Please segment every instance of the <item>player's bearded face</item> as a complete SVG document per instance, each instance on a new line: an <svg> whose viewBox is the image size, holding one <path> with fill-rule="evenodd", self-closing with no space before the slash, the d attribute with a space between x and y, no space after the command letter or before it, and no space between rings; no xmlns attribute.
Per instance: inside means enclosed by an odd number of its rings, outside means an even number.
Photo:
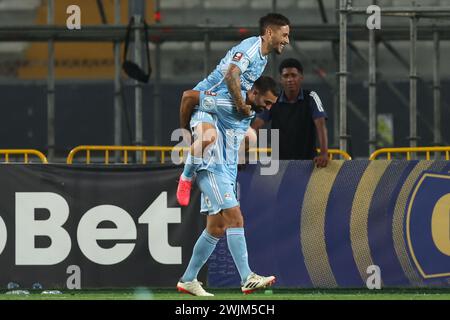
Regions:
<svg viewBox="0 0 450 320"><path fill-rule="evenodd" d="M263 94L259 92L255 92L254 99L252 102L252 109L257 113L262 111L265 109L270 109L272 105L276 102L277 98L271 91L269 91Z"/></svg>
<svg viewBox="0 0 450 320"><path fill-rule="evenodd" d="M289 44L289 26L283 26L281 27L274 27L271 31L271 44L272 48L277 54L281 54L285 47L285 46Z"/></svg>

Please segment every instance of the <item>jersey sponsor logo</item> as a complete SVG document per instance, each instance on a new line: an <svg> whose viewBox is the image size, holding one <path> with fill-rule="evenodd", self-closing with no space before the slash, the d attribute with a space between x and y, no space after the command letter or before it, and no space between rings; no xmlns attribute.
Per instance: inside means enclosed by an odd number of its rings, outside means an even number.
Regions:
<svg viewBox="0 0 450 320"><path fill-rule="evenodd" d="M216 105L216 101L213 97L209 96L203 98L203 107L207 109L211 109L215 107Z"/></svg>
<svg viewBox="0 0 450 320"><path fill-rule="evenodd" d="M205 95L213 96L217 96L217 93L210 91L205 91Z"/></svg>
<svg viewBox="0 0 450 320"><path fill-rule="evenodd" d="M236 52L238 53L234 53L236 54L234 55L232 60L238 62L242 59L243 55L244 54L240 52Z"/></svg>
<svg viewBox="0 0 450 320"><path fill-rule="evenodd" d="M435 278L446 277L450 276L450 174L446 174L429 172L424 172L418 179L410 195L409 202L406 208L406 239L410 253L415 265L422 277L426 279Z"/></svg>

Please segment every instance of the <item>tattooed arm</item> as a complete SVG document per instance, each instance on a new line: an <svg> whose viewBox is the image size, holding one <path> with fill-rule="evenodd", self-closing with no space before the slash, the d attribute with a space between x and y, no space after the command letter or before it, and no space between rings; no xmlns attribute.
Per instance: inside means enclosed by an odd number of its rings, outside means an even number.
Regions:
<svg viewBox="0 0 450 320"><path fill-rule="evenodd" d="M230 94L233 100L238 111L247 116L251 116L251 106L246 104L244 99L241 93L241 87L240 76L241 72L238 66L234 65L235 64L230 64L230 65L225 76L225 80Z"/></svg>

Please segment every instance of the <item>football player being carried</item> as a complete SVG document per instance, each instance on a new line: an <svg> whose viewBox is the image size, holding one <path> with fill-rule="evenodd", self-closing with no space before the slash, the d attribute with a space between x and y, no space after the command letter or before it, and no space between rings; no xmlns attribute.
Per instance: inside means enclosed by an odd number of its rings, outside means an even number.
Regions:
<svg viewBox="0 0 450 320"><path fill-rule="evenodd" d="M234 106L242 115L249 116L251 112L251 106L247 104L240 91L249 91L255 82L262 74L267 64L268 56L272 51L280 55L289 41L290 22L285 16L275 13L270 13L259 20L260 36L251 37L244 40L236 46L230 49L211 74L195 86L193 90L216 92L227 90ZM180 114L180 127L184 129L192 129L194 141L185 163L183 172L180 177L177 192L177 199L180 205L185 206L189 204L192 181L197 168L202 164L203 156L211 144L217 139L216 120L214 115L207 111L202 111L197 108L192 115Z"/></svg>

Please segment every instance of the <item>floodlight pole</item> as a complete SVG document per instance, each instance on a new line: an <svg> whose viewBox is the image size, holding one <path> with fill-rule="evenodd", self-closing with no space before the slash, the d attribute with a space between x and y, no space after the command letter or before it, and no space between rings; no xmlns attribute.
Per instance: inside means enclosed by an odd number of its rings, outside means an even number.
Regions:
<svg viewBox="0 0 450 320"><path fill-rule="evenodd" d="M441 145L441 90L440 67L440 36L438 31L433 32L434 48L433 71L433 89L434 111L434 145Z"/></svg>
<svg viewBox="0 0 450 320"><path fill-rule="evenodd" d="M135 92L135 139L134 144L138 146L142 145L143 139L143 90L142 85L139 80L134 80ZM142 67L142 57L141 34L141 28L135 28L134 41L134 60L137 65ZM141 15L135 13L134 18L136 26L139 26L142 22ZM137 154L136 160L137 162L139 158L139 154Z"/></svg>
<svg viewBox="0 0 450 320"><path fill-rule="evenodd" d="M377 102L376 95L376 87L377 83L376 70L376 62L377 58L376 45L376 39L375 29L371 29L369 32L369 96L369 153L371 154L376 151L377 145L377 117L376 106Z"/></svg>
<svg viewBox="0 0 450 320"><path fill-rule="evenodd" d="M338 74L340 80L340 84L339 88L340 92L339 100L340 104L340 149L347 152L348 148L347 120L347 75L348 77L347 68L347 4L348 0L340 0L340 70Z"/></svg>
<svg viewBox="0 0 450 320"><path fill-rule="evenodd" d="M410 19L410 118L409 116L410 124L410 134L409 138L410 142L410 147L416 147L418 138L417 135L417 78L418 80L417 71L417 26L418 18L413 15Z"/></svg>
<svg viewBox="0 0 450 320"><path fill-rule="evenodd" d="M154 67L154 74L155 72L153 91L153 120L154 134L153 145L161 145L161 136L160 138L161 130L162 117L161 110L161 62L162 58L161 51L161 42L157 41L155 44ZM160 0L155 0L155 12L160 12ZM156 19L156 24L160 24L160 21ZM149 45L147 42L145 45Z"/></svg>
<svg viewBox="0 0 450 320"><path fill-rule="evenodd" d="M336 73L335 80L334 78L335 84L335 88L333 92L333 145L336 146L339 144L339 106L339 73ZM340 0L335 0L335 22L339 21L339 16ZM336 50L335 51L337 41L332 41L332 47L333 55L336 65L339 63Z"/></svg>
<svg viewBox="0 0 450 320"><path fill-rule="evenodd" d="M47 157L50 162L53 162L55 159L55 60L54 41L51 37L48 41L48 66L47 89L47 142L48 152ZM54 25L54 8L55 4L54 0L47 0L47 25Z"/></svg>
<svg viewBox="0 0 450 320"><path fill-rule="evenodd" d="M120 51L120 41L114 41L114 63L115 67L114 78L114 144L119 146L122 145L122 122L121 89L121 83L120 78L121 74ZM115 25L120 25L121 21L121 0L115 0ZM116 153L117 160L118 162L119 153Z"/></svg>

